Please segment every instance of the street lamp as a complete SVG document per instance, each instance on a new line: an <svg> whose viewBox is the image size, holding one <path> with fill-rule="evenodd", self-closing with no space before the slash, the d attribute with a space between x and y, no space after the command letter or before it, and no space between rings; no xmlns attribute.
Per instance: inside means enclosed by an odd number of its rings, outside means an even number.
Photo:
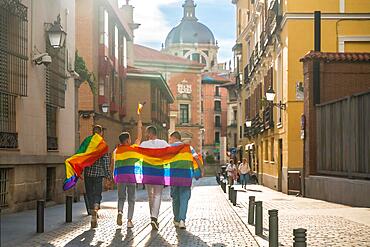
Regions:
<svg viewBox="0 0 370 247"><path fill-rule="evenodd" d="M271 86L266 93L266 97L268 101L273 102L276 94L275 93L273 89L272 88Z"/></svg>
<svg viewBox="0 0 370 247"><path fill-rule="evenodd" d="M246 127L249 128L252 126L252 121L251 120L247 120L245 123Z"/></svg>
<svg viewBox="0 0 370 247"><path fill-rule="evenodd" d="M270 102L272 106L276 106L278 108L282 110L286 110L286 104L285 104L280 101L276 104L277 103L273 103L275 96L276 95L274 90L273 90L271 86L266 93L266 97L267 101L269 101Z"/></svg>
<svg viewBox="0 0 370 247"><path fill-rule="evenodd" d="M60 48L64 46L65 39L66 37L66 33L63 29L61 25L61 19L59 14L56 21L54 21L54 24L50 24L51 26L49 30L47 31L50 43L50 45L54 48Z"/></svg>
<svg viewBox="0 0 370 247"><path fill-rule="evenodd" d="M162 125L163 128L166 128L167 127L167 123L165 122L163 122Z"/></svg>
<svg viewBox="0 0 370 247"><path fill-rule="evenodd" d="M103 113L107 113L109 108L109 105L107 103L103 103L101 106L102 111Z"/></svg>

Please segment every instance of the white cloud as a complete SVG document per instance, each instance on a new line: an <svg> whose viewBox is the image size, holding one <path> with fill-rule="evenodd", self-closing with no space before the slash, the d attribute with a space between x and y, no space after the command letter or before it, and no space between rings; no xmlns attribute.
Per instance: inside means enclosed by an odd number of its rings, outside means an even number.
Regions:
<svg viewBox="0 0 370 247"><path fill-rule="evenodd" d="M174 3L178 3L178 0L133 0L129 3L135 7L134 12L134 18L135 22L142 25L135 31L135 43L164 42L165 38L172 27L166 20L164 13L161 12L160 7L162 6L169 5Z"/></svg>
<svg viewBox="0 0 370 247"><path fill-rule="evenodd" d="M219 39L218 42L218 44L220 48L218 54L218 63L227 62L230 60L232 60L232 57L230 57L231 52L232 48L235 44L235 40L233 39Z"/></svg>

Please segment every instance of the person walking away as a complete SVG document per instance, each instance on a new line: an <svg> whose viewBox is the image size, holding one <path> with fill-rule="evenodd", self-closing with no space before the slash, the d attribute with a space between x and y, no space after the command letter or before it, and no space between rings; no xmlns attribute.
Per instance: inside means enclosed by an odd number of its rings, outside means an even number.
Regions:
<svg viewBox="0 0 370 247"><path fill-rule="evenodd" d="M134 212L135 203L136 197L136 184L128 183L117 183L118 199L118 208L117 221L117 225L122 226L122 218L124 203L127 197L128 204L127 223L127 228L133 228L134 226L132 220ZM120 146L131 146L131 135L127 132L122 132L119 136ZM138 114L137 133L137 138L135 142L136 145L140 145L142 137L142 125L141 116L142 115ZM113 164L115 164L115 160L116 148L113 152Z"/></svg>
<svg viewBox="0 0 370 247"><path fill-rule="evenodd" d="M159 228L158 218L161 202L164 185L156 185L146 184L146 187L148 195L149 204L151 219L151 225L153 230L158 230ZM147 139L148 140L141 143L139 147L148 148L162 148L169 147L169 144L164 140L158 139L157 136L157 130L155 126L148 126L146 129L145 134Z"/></svg>
<svg viewBox="0 0 370 247"><path fill-rule="evenodd" d="M185 229L186 227L185 223L189 200L191 196L191 186L171 186L171 191L172 203L174 218L174 223L175 227L179 227L181 229ZM174 131L170 136L169 141L171 146L176 146L184 144L181 140L181 135L178 131ZM190 146L191 151L194 159L197 163L201 171L201 177L204 177L204 170L203 165L199 158L199 157L194 148Z"/></svg>
<svg viewBox="0 0 370 247"><path fill-rule="evenodd" d="M234 160L230 160L230 162L227 166L226 168L228 179L228 183L230 186L234 184L234 180L235 174L237 169L235 163L234 165Z"/></svg>
<svg viewBox="0 0 370 247"><path fill-rule="evenodd" d="M249 164L248 164L246 159L244 158L242 163L239 165L238 169L240 174L240 178L242 186L242 188L245 188L246 190L246 185L247 185L249 181L249 177L250 169Z"/></svg>
<svg viewBox="0 0 370 247"><path fill-rule="evenodd" d="M91 228L97 228L97 213L100 208L100 204L102 199L102 195L103 179L104 177L113 182L113 177L110 168L110 159L108 153L107 153L99 159L91 166L84 169L84 177L85 187L87 198L89 211L91 212ZM93 134L100 134L103 138L103 128L99 125L95 125L93 128Z"/></svg>

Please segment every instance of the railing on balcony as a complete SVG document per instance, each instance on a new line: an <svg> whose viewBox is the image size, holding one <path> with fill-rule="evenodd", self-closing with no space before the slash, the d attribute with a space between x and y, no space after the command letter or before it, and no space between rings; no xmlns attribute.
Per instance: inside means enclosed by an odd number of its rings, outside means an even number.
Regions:
<svg viewBox="0 0 370 247"><path fill-rule="evenodd" d="M246 85L250 83L249 76L249 65L246 65L244 68L244 84Z"/></svg>
<svg viewBox="0 0 370 247"><path fill-rule="evenodd" d="M216 128L220 128L221 127L221 123L219 122L215 122L215 126Z"/></svg>
<svg viewBox="0 0 370 247"><path fill-rule="evenodd" d="M219 107L215 107L214 110L216 112L221 112L221 108Z"/></svg>
<svg viewBox="0 0 370 247"><path fill-rule="evenodd" d="M266 129L270 129L274 127L273 114L273 107L274 106L270 105L266 107L265 108L263 113L264 117L264 128Z"/></svg>

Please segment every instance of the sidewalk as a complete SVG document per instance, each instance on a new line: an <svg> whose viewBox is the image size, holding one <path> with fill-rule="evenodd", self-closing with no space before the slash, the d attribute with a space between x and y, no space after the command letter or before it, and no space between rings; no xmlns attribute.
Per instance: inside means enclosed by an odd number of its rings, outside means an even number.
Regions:
<svg viewBox="0 0 370 247"><path fill-rule="evenodd" d="M263 201L263 237L255 236L260 246L268 246L268 210L273 209L278 209L279 225L279 238L280 246L293 246L293 229L298 228L303 228L307 229L308 246L370 246L370 208L358 208L312 199L287 195L270 189L260 185L248 185L246 190L242 189L240 184L235 186L238 191L237 198L237 206L233 208L238 215L248 227L253 236L255 231L254 226L248 225L248 208L249 196L255 196L257 201ZM228 194L224 194L226 198Z"/></svg>
<svg viewBox="0 0 370 247"><path fill-rule="evenodd" d="M2 236L6 236L0 246L49 246L158 246L199 246L203 247L210 246L214 247L237 246L258 246L255 239L230 205L217 184L214 177L202 179L194 183L186 222L187 230L180 230L174 227L172 209L169 194L169 186L165 190L159 217L160 230L156 232L151 230L149 219L149 210L146 198L146 191L138 190L140 194L136 203L133 221L136 226L130 230L126 229L126 222L120 227L116 225L117 203L117 196L116 191L104 193L102 208L99 212L98 228L90 229L90 218L86 214L83 202L73 204L73 223L64 224L64 204L46 209L45 233L36 234L35 217L35 210L6 216L2 220ZM127 211L127 203L125 203L124 216Z"/></svg>

